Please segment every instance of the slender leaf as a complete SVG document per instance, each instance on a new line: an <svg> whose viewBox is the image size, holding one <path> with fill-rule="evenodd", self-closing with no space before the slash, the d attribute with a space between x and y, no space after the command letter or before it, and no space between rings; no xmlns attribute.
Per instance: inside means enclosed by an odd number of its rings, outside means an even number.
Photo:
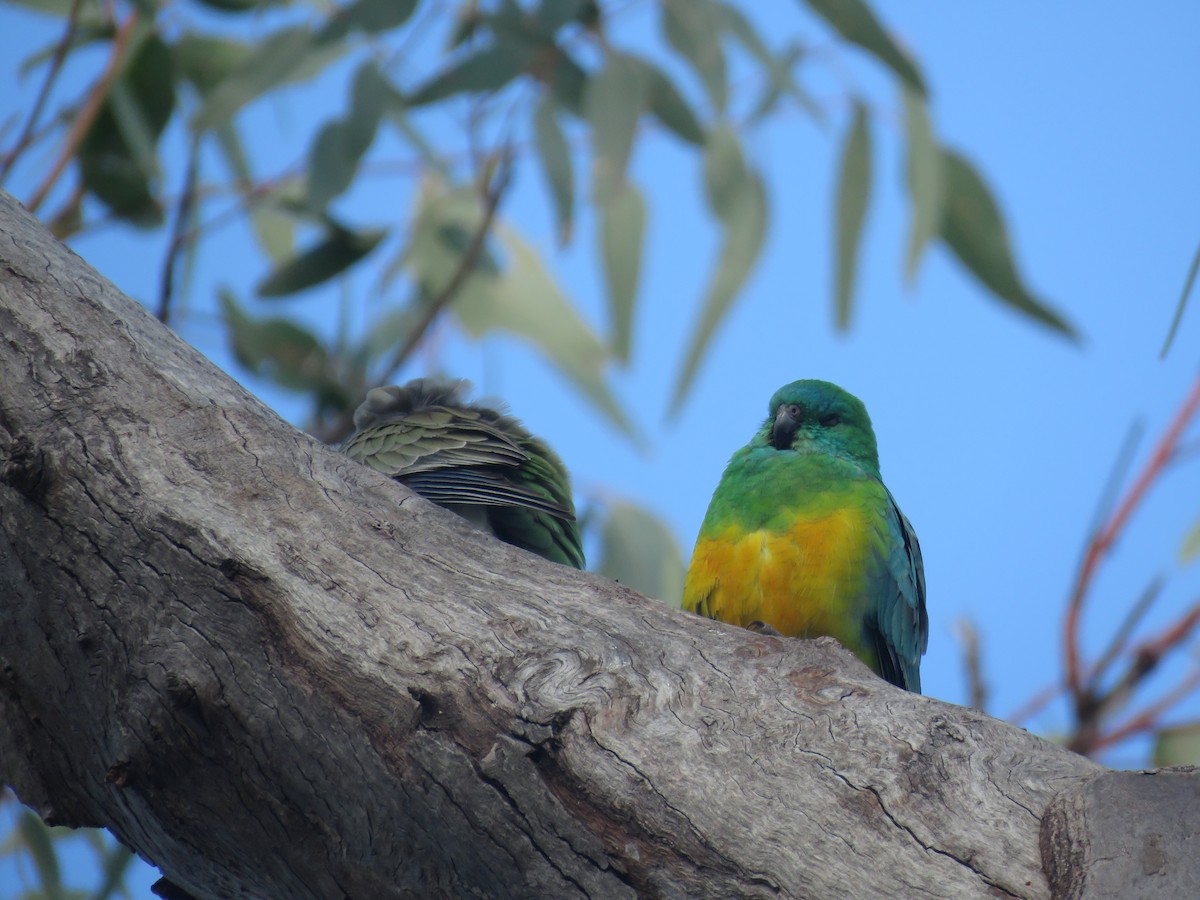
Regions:
<svg viewBox="0 0 1200 900"><path fill-rule="evenodd" d="M1179 554L1181 563L1187 564L1193 561L1200 556L1200 522L1196 522L1188 532L1181 547Z"/></svg>
<svg viewBox="0 0 1200 900"><path fill-rule="evenodd" d="M495 257L485 254L451 300L449 310L473 338L501 330L528 340L623 433L633 436L633 427L611 392L603 373L608 357L605 345L599 340L546 271L536 253L514 233L499 224L492 225L504 248L507 265L502 268ZM423 187L411 239L402 261L419 287L418 303L441 293L462 264L463 255L480 225L482 212L477 192L463 188L447 191L432 178Z"/></svg>
<svg viewBox="0 0 1200 900"><path fill-rule="evenodd" d="M986 184L966 159L952 151L943 149L942 168L944 183L944 205L940 234L956 257L1003 303L1073 339L1077 337L1075 330L1065 319L1026 289L1016 269L1003 219Z"/></svg>
<svg viewBox="0 0 1200 900"><path fill-rule="evenodd" d="M645 595L661 600L674 607L680 608L686 572L681 551L673 533L662 520L640 506L624 501L609 504L601 537L601 557L598 572Z"/></svg>
<svg viewBox="0 0 1200 900"><path fill-rule="evenodd" d="M1173 341L1189 298L1200 270L1200 247L1198 247L1193 257L1168 335L1160 352L1160 359L1165 357Z"/></svg>
<svg viewBox="0 0 1200 900"><path fill-rule="evenodd" d="M726 224L730 221L740 193L747 181L747 169L738 137L728 124L723 124L713 129L708 138L704 162L706 196L710 207L716 216Z"/></svg>
<svg viewBox="0 0 1200 900"><path fill-rule="evenodd" d="M586 114L584 105L589 79L588 73L574 60L556 47L557 62L549 74L539 76L546 80L557 103L578 117L583 118Z"/></svg>
<svg viewBox="0 0 1200 900"><path fill-rule="evenodd" d="M601 211L602 254L608 291L612 335L610 344L613 356L623 363L629 363L633 315L641 265L645 224L645 208L642 196L633 184L625 182L618 191L604 202Z"/></svg>
<svg viewBox="0 0 1200 900"><path fill-rule="evenodd" d="M545 269L538 255L513 232L501 227L497 230L509 257L509 268L496 282L490 303L482 303L478 295L465 297L454 309L467 332L478 336L486 331L503 330L527 339L545 355L591 402L611 423L627 436L636 438L633 426L611 392L603 371L608 355L604 345L591 330Z"/></svg>
<svg viewBox="0 0 1200 900"><path fill-rule="evenodd" d="M646 73L649 96L649 110L661 124L683 140L697 146L704 145L706 137L705 132L691 107L666 74L656 66L646 60L640 60Z"/></svg>
<svg viewBox="0 0 1200 900"><path fill-rule="evenodd" d="M317 136L311 152L308 177L308 204L315 210L320 210L352 184L361 159L374 140L390 86L372 61L367 61L359 68L353 84L351 106L346 117L326 125Z"/></svg>
<svg viewBox="0 0 1200 900"><path fill-rule="evenodd" d="M839 330L848 330L851 321L854 285L857 266L857 255L871 187L871 147L870 122L866 108L860 101L855 103L853 120L842 153L837 193L836 226L836 319Z"/></svg>
<svg viewBox="0 0 1200 900"><path fill-rule="evenodd" d="M464 57L420 87L408 97L408 106L414 107L436 102L461 93L493 93L498 91L530 66L541 46L520 34L506 32L495 35L494 42Z"/></svg>
<svg viewBox="0 0 1200 900"><path fill-rule="evenodd" d="M564 246L571 241L573 223L574 179L571 155L556 114L550 94L543 94L536 108L534 116L534 128L539 161L555 208L559 245Z"/></svg>
<svg viewBox="0 0 1200 900"><path fill-rule="evenodd" d="M668 414L673 416L680 410L718 324L728 312L739 291L752 270L761 250L767 224L767 197L762 181L756 173L747 172L740 189L733 194L721 219L726 224L722 250L717 268L707 290L705 300L674 389Z"/></svg>
<svg viewBox="0 0 1200 900"><path fill-rule="evenodd" d="M1152 753L1152 764L1157 767L1180 766L1200 766L1200 722L1185 725L1163 728L1157 733Z"/></svg>
<svg viewBox="0 0 1200 900"><path fill-rule="evenodd" d="M124 884L125 874L134 858L134 852L124 845L116 844L108 848L104 854L101 868L104 878L100 885L90 896L89 900L106 900L117 892L127 893Z"/></svg>
<svg viewBox="0 0 1200 900"><path fill-rule="evenodd" d="M48 900L56 900L62 896L62 887L59 860L51 836L50 828L44 824L38 816L28 809L22 809L18 816L18 828L33 861L41 883L40 887L43 895Z"/></svg>
<svg viewBox="0 0 1200 900"><path fill-rule="evenodd" d="M407 22L416 8L417 0L357 0L338 9L333 16L334 20L358 29L368 34L374 34L398 28Z"/></svg>
<svg viewBox="0 0 1200 900"><path fill-rule="evenodd" d="M346 52L347 46L341 42L323 39L306 26L301 25L282 28L262 40L245 59L205 96L204 101L191 122L193 131L205 131L228 121L243 107L282 85L306 80L320 73L330 63Z"/></svg>
<svg viewBox="0 0 1200 900"><path fill-rule="evenodd" d="M613 52L607 56L604 68L589 83L585 101L588 117L593 129L595 154L593 180L594 199L598 202L616 192L624 179L626 166L630 156L637 124L646 106L647 85L644 66L637 60L623 53Z"/></svg>
<svg viewBox="0 0 1200 900"><path fill-rule="evenodd" d="M599 20L600 10L595 0L541 0L535 14L535 22L543 35L552 36L562 27L569 24L578 23L587 27L593 25Z"/></svg>
<svg viewBox="0 0 1200 900"><path fill-rule="evenodd" d="M88 191L101 200L117 215L139 226L148 227L161 224L162 210L155 196L158 181L157 140L172 115L175 101L173 58L171 52L156 34L147 33L139 43L124 71L114 83L107 98L80 147L79 158L82 180Z"/></svg>
<svg viewBox="0 0 1200 900"><path fill-rule="evenodd" d="M198 93L203 96L244 65L255 51L254 45L224 37L186 32L171 47L175 66L180 75L195 87Z"/></svg>
<svg viewBox="0 0 1200 900"><path fill-rule="evenodd" d="M916 64L898 46L880 23L864 0L805 0L808 6L834 28L848 41L868 51L900 77L913 89L923 96L928 92Z"/></svg>
<svg viewBox="0 0 1200 900"><path fill-rule="evenodd" d="M249 11L278 2L278 0L198 0L201 4L217 11L231 13L241 13Z"/></svg>
<svg viewBox="0 0 1200 900"><path fill-rule="evenodd" d="M358 232L342 228L332 228L325 238L311 248L279 264L257 287L258 296L269 298L291 295L324 282L342 273L370 253L386 234L385 229L374 229Z"/></svg>
<svg viewBox="0 0 1200 900"><path fill-rule="evenodd" d="M915 278L924 248L937 235L942 216L943 193L941 163L941 155L933 135L926 102L923 97L906 87L903 91L907 140L906 176L912 206L905 266L905 277L910 284Z"/></svg>
<svg viewBox="0 0 1200 900"><path fill-rule="evenodd" d="M727 80L725 55L721 43L723 16L712 0L665 0L660 4L662 29L670 46L687 60L700 78L710 101L718 114L723 114L727 104Z"/></svg>
<svg viewBox="0 0 1200 900"><path fill-rule="evenodd" d="M292 320L282 317L255 318L242 309L230 291L221 288L217 294L228 328L232 351L236 359L251 372L270 379L284 388L300 392L315 392L322 396L338 389L336 376L330 371L328 354L319 338L307 328Z"/></svg>

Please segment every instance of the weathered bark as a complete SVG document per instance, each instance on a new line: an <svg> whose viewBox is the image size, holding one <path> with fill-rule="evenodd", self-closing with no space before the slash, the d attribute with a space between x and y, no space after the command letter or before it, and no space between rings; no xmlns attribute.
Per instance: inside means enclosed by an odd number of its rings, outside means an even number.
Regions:
<svg viewBox="0 0 1200 900"><path fill-rule="evenodd" d="M1108 772L1061 792L1044 814L1041 830L1042 854L1054 897L1069 900L1088 898L1120 898L1124 900L1193 900L1200 895L1200 786L1194 767L1147 772Z"/></svg>
<svg viewBox="0 0 1200 900"><path fill-rule="evenodd" d="M835 645L759 636L681 614L602 579L549 564L478 534L450 515L290 428L103 280L4 195L0 215L0 778L53 823L106 826L197 897L664 896L691 897L1047 897L1039 850L1039 821L1054 795L1101 771L1085 759L977 712L893 689Z"/></svg>

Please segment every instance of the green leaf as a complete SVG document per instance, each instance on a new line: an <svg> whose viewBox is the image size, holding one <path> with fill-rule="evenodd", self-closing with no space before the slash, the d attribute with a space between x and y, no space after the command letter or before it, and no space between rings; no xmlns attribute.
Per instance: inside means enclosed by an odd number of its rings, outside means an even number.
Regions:
<svg viewBox="0 0 1200 900"><path fill-rule="evenodd" d="M584 321L547 272L536 252L512 232L500 226L497 231L509 257L509 265L503 276L497 279L489 301L478 295L466 295L455 307L456 314L468 333L478 336L486 331L503 330L527 339L545 355L591 402L616 427L627 436L636 437L632 425L612 394L603 373L608 356L604 345Z"/></svg>
<svg viewBox="0 0 1200 900"><path fill-rule="evenodd" d="M576 116L581 118L585 117L584 100L589 80L587 72L574 60L557 48L557 61L550 73L542 76L550 88L556 102Z"/></svg>
<svg viewBox="0 0 1200 900"><path fill-rule="evenodd" d="M322 210L352 184L360 161L374 139L390 86L372 61L367 61L359 68L353 84L351 106L346 117L328 124L319 132L311 151L308 174L308 203L313 210Z"/></svg>
<svg viewBox="0 0 1200 900"><path fill-rule="evenodd" d="M1186 725L1163 728L1156 734L1151 763L1156 767L1179 766L1200 766L1200 722Z"/></svg>
<svg viewBox="0 0 1200 900"><path fill-rule="evenodd" d="M641 263L645 222L645 208L642 196L633 184L626 182L604 202L601 211L602 254L608 291L612 335L610 345L614 357L623 363L628 363L630 354L632 323Z"/></svg>
<svg viewBox="0 0 1200 900"><path fill-rule="evenodd" d="M462 93L494 93L501 89L530 66L536 55L540 45L519 34L504 32L496 35L493 43L466 56L424 84L408 97L408 106L414 107L431 103Z"/></svg>
<svg viewBox="0 0 1200 900"><path fill-rule="evenodd" d="M728 124L723 123L712 130L708 138L704 162L706 195L710 207L717 217L728 224L739 195L747 180L747 170L739 140L736 134Z"/></svg>
<svg viewBox="0 0 1200 900"><path fill-rule="evenodd" d="M162 210L155 196L159 172L156 149L157 141L173 112L175 100L173 56L171 52L155 33L147 33L141 40L122 73L114 82L107 97L80 148L79 159L82 180L87 190L107 205L117 215L143 228L161 224Z"/></svg>
<svg viewBox="0 0 1200 900"><path fill-rule="evenodd" d="M717 268L706 292L706 297L673 392L668 415L673 416L680 410L718 324L728 312L739 291L752 270L761 250L767 226L767 197L761 178L757 174L743 170L745 174L740 189L734 193L722 189L719 194L726 205L724 214L719 214L725 226L722 250ZM710 198L717 192L710 186Z"/></svg>
<svg viewBox="0 0 1200 900"><path fill-rule="evenodd" d="M710 101L718 114L723 114L727 104L727 85L726 62L721 40L724 18L712 0L665 0L660 4L661 27L670 46L689 62L701 80Z"/></svg>
<svg viewBox="0 0 1200 900"><path fill-rule="evenodd" d="M322 283L342 273L370 253L386 235L386 229L372 229L358 232L336 226L330 230L325 238L309 249L279 264L257 287L258 296L266 298L287 296Z"/></svg>
<svg viewBox="0 0 1200 900"><path fill-rule="evenodd" d="M240 13L249 11L278 2L278 0L198 0L203 5L221 12Z"/></svg>
<svg viewBox="0 0 1200 900"><path fill-rule="evenodd" d="M534 118L534 129L539 161L555 208L559 245L564 246L570 242L573 223L574 179L570 151L557 118L551 96L543 93L536 108Z"/></svg>
<svg viewBox="0 0 1200 900"><path fill-rule="evenodd" d="M485 254L451 300L449 308L469 335L475 338L500 330L527 339L623 433L633 435L632 425L616 401L603 375L608 352L547 272L537 254L515 234L497 223L492 227L506 251L507 265L502 267L493 255ZM481 201L475 191L463 188L446 191L437 180L429 179L423 187L409 245L402 260L418 286L421 302L440 295L460 267L465 252L482 221Z"/></svg>
<svg viewBox="0 0 1200 900"><path fill-rule="evenodd" d="M398 28L407 22L416 8L417 0L357 0L337 9L331 20L331 27L345 26L358 29L368 34L374 34Z"/></svg>
<svg viewBox="0 0 1200 900"><path fill-rule="evenodd" d="M254 52L254 47L247 43L222 37L186 32L171 47L176 67L182 77L194 86L201 96L205 95L228 77L246 62Z"/></svg>
<svg viewBox="0 0 1200 900"><path fill-rule="evenodd" d="M1160 353L1160 359L1165 358L1173 341L1192 290L1200 270L1200 247L1198 247L1193 257L1169 332Z"/></svg>
<svg viewBox="0 0 1200 900"><path fill-rule="evenodd" d="M646 104L647 86L644 67L640 61L620 52L610 52L603 68L588 84L585 103L594 138L593 199L598 202L616 191L624 179L637 125Z"/></svg>
<svg viewBox="0 0 1200 900"><path fill-rule="evenodd" d="M330 40L321 40L306 25L284 27L262 40L245 59L205 96L204 101L191 122L191 128L197 132L208 130L228 121L243 107L283 84L303 81L320 73L328 64L342 55L347 49L343 43Z"/></svg>
<svg viewBox="0 0 1200 900"><path fill-rule="evenodd" d="M1002 302L1073 339L1077 337L1074 328L1062 317L1025 288L1015 267L1004 222L992 196L983 180L966 159L951 150L942 150L944 205L939 233L956 257Z"/></svg>
<svg viewBox="0 0 1200 900"><path fill-rule="evenodd" d="M646 60L640 60L646 73L649 89L649 110L661 124L683 140L697 146L703 145L706 138L705 132L693 110L673 83L661 69Z"/></svg>
<svg viewBox="0 0 1200 900"><path fill-rule="evenodd" d="M1189 531L1184 540L1179 553L1180 563L1187 564L1192 562L1198 557L1200 557L1200 522L1196 522Z"/></svg>
<svg viewBox="0 0 1200 900"><path fill-rule="evenodd" d="M843 36L846 40L863 48L891 69L913 89L923 96L928 93L920 72L912 60L897 45L876 18L864 0L805 0L808 6Z"/></svg>
<svg viewBox="0 0 1200 900"><path fill-rule="evenodd" d="M218 291L218 298L228 326L232 352L237 360L251 372L270 379L281 386L292 390L305 392L323 389L330 380L327 353L319 338L309 330L296 322L282 317L253 318L239 305L231 292L223 288Z"/></svg>
<svg viewBox="0 0 1200 900"><path fill-rule="evenodd" d="M837 193L836 226L836 319L839 330L847 330L850 324L859 244L871 187L871 147L870 124L866 107L859 101L855 102L853 121L842 153Z"/></svg>
<svg viewBox="0 0 1200 900"><path fill-rule="evenodd" d="M905 267L905 277L910 284L915 278L924 248L937 235L942 216L943 195L941 155L933 135L926 102L923 97L906 87L903 91L907 139L906 176L912 207Z"/></svg>
<svg viewBox="0 0 1200 900"><path fill-rule="evenodd" d="M578 23L587 27L593 25L599 20L600 10L595 0L541 0L535 14L535 21L540 32L547 36L552 36L562 27L569 24Z"/></svg>
<svg viewBox="0 0 1200 900"><path fill-rule="evenodd" d="M59 862L51 836L51 829L44 824L38 816L28 809L22 809L18 816L18 829L32 858L41 883L40 887L43 894L49 900L63 896Z"/></svg>
<svg viewBox="0 0 1200 900"><path fill-rule="evenodd" d="M641 507L628 502L609 503L601 538L601 560L597 572L648 596L661 600L676 608L680 608L686 572L681 551L673 533L662 520Z"/></svg>
<svg viewBox="0 0 1200 900"><path fill-rule="evenodd" d="M127 893L124 886L125 874L134 858L133 851L127 847L116 843L104 853L101 869L104 878L100 886L90 895L90 900L106 900L116 892Z"/></svg>

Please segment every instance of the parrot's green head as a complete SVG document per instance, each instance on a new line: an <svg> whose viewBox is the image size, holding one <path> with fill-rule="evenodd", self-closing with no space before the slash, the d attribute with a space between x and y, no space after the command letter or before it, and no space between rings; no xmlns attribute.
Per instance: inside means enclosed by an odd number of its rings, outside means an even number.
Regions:
<svg viewBox="0 0 1200 900"><path fill-rule="evenodd" d="M824 453L854 461L877 476L879 467L876 441L869 416L863 403L857 398L836 385L820 380L799 380L786 385L774 393L769 404L769 415L755 439L779 451L792 451L800 453Z"/></svg>

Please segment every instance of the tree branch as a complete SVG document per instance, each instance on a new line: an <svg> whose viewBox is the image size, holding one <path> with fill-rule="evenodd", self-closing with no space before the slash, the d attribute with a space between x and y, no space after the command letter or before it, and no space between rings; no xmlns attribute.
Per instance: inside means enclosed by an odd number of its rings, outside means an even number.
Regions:
<svg viewBox="0 0 1200 900"><path fill-rule="evenodd" d="M1038 824L1055 795L1104 771L1087 760L983 714L892 688L834 644L757 635L681 613L603 579L556 566L496 541L286 425L58 243L7 195L0 193L0 641L0 778L52 823L107 826L194 897L381 897L1047 897ZM1165 835L1181 826L1177 817L1153 824Z"/></svg>

